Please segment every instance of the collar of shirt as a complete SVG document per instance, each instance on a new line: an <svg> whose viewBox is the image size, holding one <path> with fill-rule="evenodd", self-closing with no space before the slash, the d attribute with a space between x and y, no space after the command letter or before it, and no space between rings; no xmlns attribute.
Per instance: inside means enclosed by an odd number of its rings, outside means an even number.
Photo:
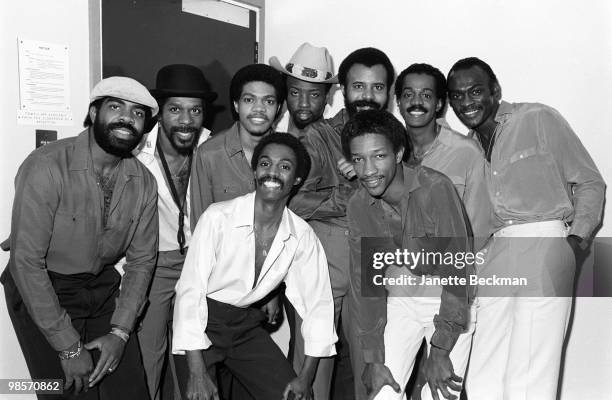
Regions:
<svg viewBox="0 0 612 400"><path fill-rule="evenodd" d="M91 137L94 133L90 129L86 129L78 135L75 141L73 156L69 168L71 171L84 170L88 170L93 161L91 157L90 144ZM121 159L121 168L124 174L124 175L141 176L141 173L133 162L123 162L130 159Z"/></svg>
<svg viewBox="0 0 612 400"><path fill-rule="evenodd" d="M229 129L225 137L225 148L227 153L230 158L244 151L240 139L240 124L237 120Z"/></svg>
<svg viewBox="0 0 612 400"><path fill-rule="evenodd" d="M255 197L256 192L251 192L243 197L244 206L238 207L231 220L233 226L237 228L243 227L247 227L253 232L254 219ZM276 236L283 241L287 241L292 235L295 239L298 237L296 227L291 217L290 219L289 211L285 205L282 217Z"/></svg>
<svg viewBox="0 0 612 400"><path fill-rule="evenodd" d="M326 120L331 127L339 134L341 134L341 132L344 126L348 121L350 119L347 110L343 107L336 115L331 118Z"/></svg>
<svg viewBox="0 0 612 400"><path fill-rule="evenodd" d="M495 115L494 119L498 124L502 124L508 120L513 114L515 109L515 105L506 101L502 100ZM477 142L480 148L484 151L477 132L472 129L468 131L467 136L471 138Z"/></svg>
<svg viewBox="0 0 612 400"><path fill-rule="evenodd" d="M155 157L154 156L156 149L156 143L160 128L159 123L154 126L152 130L144 135L139 144L132 152L132 154L145 164L149 164L154 161ZM203 127L201 131L200 136L198 142L198 146L205 142L210 136L211 131Z"/></svg>
<svg viewBox="0 0 612 400"><path fill-rule="evenodd" d="M401 166L404 179L403 186L404 184L404 194L402 198L402 205L408 198L410 193L416 190L421 186L417 176L417 169L409 166L403 162L402 162ZM382 198L375 198L370 196L370 200L368 204L373 205L377 204L381 207ZM364 195L369 196L366 189L362 188L363 189L359 191Z"/></svg>

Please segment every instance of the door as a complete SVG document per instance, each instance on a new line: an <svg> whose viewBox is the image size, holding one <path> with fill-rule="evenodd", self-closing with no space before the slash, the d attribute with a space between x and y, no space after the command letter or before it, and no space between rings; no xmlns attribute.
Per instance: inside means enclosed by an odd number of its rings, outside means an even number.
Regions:
<svg viewBox="0 0 612 400"><path fill-rule="evenodd" d="M192 64L202 69L213 90L220 95L214 104L212 112L208 112L205 126L215 132L230 126L233 121L229 96L229 88L231 77L242 66L256 62L257 52L256 24L257 20L255 11L249 11L249 28L215 20L182 11L182 0L102 0L101 12L102 50L102 76L107 77L115 75L129 76L136 79L149 88L154 88L156 72L164 65L178 63Z"/></svg>

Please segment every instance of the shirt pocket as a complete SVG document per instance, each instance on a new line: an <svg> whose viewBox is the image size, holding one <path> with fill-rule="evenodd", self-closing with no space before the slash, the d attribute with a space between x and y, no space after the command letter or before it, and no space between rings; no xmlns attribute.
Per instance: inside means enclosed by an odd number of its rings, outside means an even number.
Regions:
<svg viewBox="0 0 612 400"><path fill-rule="evenodd" d="M530 148L515 152L510 158L509 163L511 164L516 162L517 161L525 159L529 157L532 157L538 154L537 148L536 147L532 147Z"/></svg>
<svg viewBox="0 0 612 400"><path fill-rule="evenodd" d="M88 264L94 253L96 238L96 225L94 216L75 212L58 210L54 216L53 231L50 241L47 260L52 263L56 262L61 263L66 270L59 271L65 273L90 272L81 270L77 271L69 271L70 267L78 266L79 269Z"/></svg>

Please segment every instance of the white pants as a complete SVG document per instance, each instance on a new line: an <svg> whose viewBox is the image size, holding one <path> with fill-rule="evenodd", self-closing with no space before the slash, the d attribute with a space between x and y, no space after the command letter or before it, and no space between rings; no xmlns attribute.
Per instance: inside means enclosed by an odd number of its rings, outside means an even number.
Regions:
<svg viewBox="0 0 612 400"><path fill-rule="evenodd" d="M469 400L554 400L556 396L562 348L573 298L549 295L553 293L563 293L567 297L567 290L558 288L572 286L575 269L574 253L566 240L567 229L561 221L547 221L508 227L500 230L486 247L486 262L478 271L479 278L495 275L528 277L530 286L524 293L514 292L505 297L494 296L494 292L489 293L492 297L478 297L477 302L477 319L466 385Z"/></svg>
<svg viewBox="0 0 612 400"><path fill-rule="evenodd" d="M397 393L389 386L384 386L375 398L377 400L406 399L405 388L414 367L416 355L422 343L422 339L426 337L428 352L430 348L430 341L435 329L433 322L434 315L438 314L440 303L440 298L421 297L389 297L387 305L387 322L384 333L385 351L385 364L402 389L401 393ZM474 312L473 307L470 316L469 330L459 336L458 340L450 354L450 358L456 375L463 377L466 370L474 328ZM422 390L422 399L431 399L431 393L427 384ZM454 392L449 388L450 393Z"/></svg>

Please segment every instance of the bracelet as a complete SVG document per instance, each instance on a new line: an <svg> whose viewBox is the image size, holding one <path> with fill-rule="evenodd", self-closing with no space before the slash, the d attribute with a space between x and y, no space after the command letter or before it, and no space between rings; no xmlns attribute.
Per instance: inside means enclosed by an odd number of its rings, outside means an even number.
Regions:
<svg viewBox="0 0 612 400"><path fill-rule="evenodd" d="M113 327L110 332L112 334L118 337L124 341L126 343L127 343L130 335L121 329L116 327Z"/></svg>
<svg viewBox="0 0 612 400"><path fill-rule="evenodd" d="M77 349L74 351L67 350L59 351L58 355L61 361L62 360L66 360L79 357L81 353L82 349L82 343L79 339L77 346Z"/></svg>

